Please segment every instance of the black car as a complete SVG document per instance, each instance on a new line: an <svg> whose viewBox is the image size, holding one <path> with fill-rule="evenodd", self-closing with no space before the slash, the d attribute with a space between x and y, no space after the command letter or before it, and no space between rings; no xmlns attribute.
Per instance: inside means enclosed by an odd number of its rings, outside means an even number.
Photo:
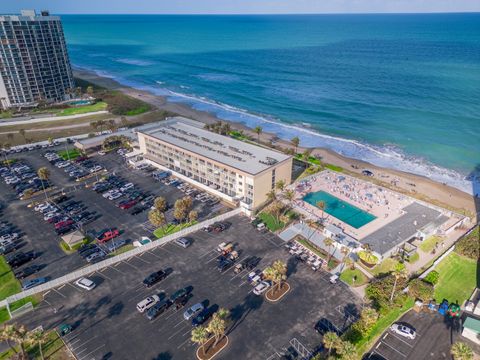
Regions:
<svg viewBox="0 0 480 360"><path fill-rule="evenodd" d="M173 303L177 301L177 299L181 298L185 296L189 295L190 291L190 289L186 287L187 288L183 288L177 291L173 294L170 297L170 301Z"/></svg>
<svg viewBox="0 0 480 360"><path fill-rule="evenodd" d="M41 270L41 266L37 265L32 265L30 266L25 268L15 273L15 276L19 279L23 279L27 277L36 273Z"/></svg>
<svg viewBox="0 0 480 360"><path fill-rule="evenodd" d="M0 255L4 255L9 253L15 250L20 247L20 245L16 243L8 243L8 244L1 246L0 247Z"/></svg>
<svg viewBox="0 0 480 360"><path fill-rule="evenodd" d="M71 225L66 226L55 230L57 235L64 235L74 230L75 229L75 225L71 224Z"/></svg>
<svg viewBox="0 0 480 360"><path fill-rule="evenodd" d="M167 274L162 270L159 270L159 271L152 273L143 280L143 283L147 288L152 286L165 278Z"/></svg>
<svg viewBox="0 0 480 360"><path fill-rule="evenodd" d="M78 253L81 254L89 250L98 248L99 247L95 244L82 244L78 250Z"/></svg>
<svg viewBox="0 0 480 360"><path fill-rule="evenodd" d="M211 307L205 309L200 312L197 316L192 319L192 325L193 327L197 327L201 325L207 321L213 314L216 310L215 307L211 306Z"/></svg>
<svg viewBox="0 0 480 360"><path fill-rule="evenodd" d="M163 299L150 308L147 312L146 316L149 320L153 320L154 319L165 311L170 307L172 303L169 299Z"/></svg>
<svg viewBox="0 0 480 360"><path fill-rule="evenodd" d="M21 252L20 253L16 253L12 256L7 259L7 263L13 268L16 268L32 260L36 257L34 253L33 252L29 253L25 253Z"/></svg>
<svg viewBox="0 0 480 360"><path fill-rule="evenodd" d="M221 272L223 272L229 269L234 263L232 260L226 258L218 262L217 269Z"/></svg>

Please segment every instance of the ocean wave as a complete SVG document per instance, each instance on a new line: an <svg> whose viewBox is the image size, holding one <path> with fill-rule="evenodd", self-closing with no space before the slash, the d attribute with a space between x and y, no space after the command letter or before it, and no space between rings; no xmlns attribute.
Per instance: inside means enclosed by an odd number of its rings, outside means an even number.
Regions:
<svg viewBox="0 0 480 360"><path fill-rule="evenodd" d="M444 183L468 193L480 192L480 174L463 174L457 171L436 165L423 158L406 154L396 146L391 144L380 146L364 143L356 140L343 138L320 133L303 124L288 124L267 115L253 113L241 108L222 103L203 97L174 91L165 87L163 81L156 81L156 85L147 85L127 80L102 70L92 69L86 69L94 72L98 75L114 79L122 84L153 93L157 95L164 96L170 101L185 103L197 110L209 112L222 119L241 123L249 127L261 126L265 132L275 133L280 139L288 140L298 135L301 141L300 145L306 147L321 147L329 149L347 157L365 161L378 166L407 172L427 177L437 182Z"/></svg>
<svg viewBox="0 0 480 360"><path fill-rule="evenodd" d="M236 75L231 74L211 73L206 73L202 74L198 74L193 76L199 79L211 82L227 83L231 83L239 81L241 79Z"/></svg>
<svg viewBox="0 0 480 360"><path fill-rule="evenodd" d="M154 62L150 61L136 59L126 58L117 58L113 61L130 65L143 66L149 66L154 64Z"/></svg>
<svg viewBox="0 0 480 360"><path fill-rule="evenodd" d="M320 147L329 149L347 157L365 161L377 166L403 171L427 177L438 182L447 184L470 194L474 193L474 189L480 189L480 179L479 175L468 176L457 171L436 165L423 158L406 154L400 149L393 145L376 146L358 141L320 133L306 126L295 124L291 125L282 122L270 116L254 114L244 109L213 101L204 97L181 93L166 89L161 89L161 94L156 90L159 95L167 96L169 101L186 103L197 110L210 112L223 119L241 123L249 127L261 126L265 132L275 133L280 139L289 140L297 135L301 140L300 145L304 147Z"/></svg>

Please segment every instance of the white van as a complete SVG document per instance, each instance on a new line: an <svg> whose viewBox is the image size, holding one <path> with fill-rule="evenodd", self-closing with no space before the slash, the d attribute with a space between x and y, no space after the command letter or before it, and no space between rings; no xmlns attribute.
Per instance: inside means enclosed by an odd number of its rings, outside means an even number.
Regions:
<svg viewBox="0 0 480 360"><path fill-rule="evenodd" d="M139 302L136 307L139 312L142 313L144 312L153 306L158 302L160 301L160 299L158 295L152 295Z"/></svg>

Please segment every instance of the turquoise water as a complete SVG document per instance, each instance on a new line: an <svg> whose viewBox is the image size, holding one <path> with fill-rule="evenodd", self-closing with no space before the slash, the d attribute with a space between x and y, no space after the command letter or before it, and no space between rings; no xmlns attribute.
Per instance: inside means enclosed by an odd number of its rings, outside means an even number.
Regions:
<svg viewBox="0 0 480 360"><path fill-rule="evenodd" d="M309 193L302 199L315 207L319 201L325 201L325 207L324 211L329 214L347 224L357 229L376 219L377 217L328 193L323 191Z"/></svg>
<svg viewBox="0 0 480 360"><path fill-rule="evenodd" d="M81 105L86 105L91 104L91 101L87 100L75 100L67 103L70 105L76 106Z"/></svg>
<svg viewBox="0 0 480 360"><path fill-rule="evenodd" d="M347 156L363 159L376 164L424 175L471 192L475 169L480 170L480 14L418 14L414 15L303 15L281 16L177 16L147 15L70 15L62 17L71 58L74 65L93 70L127 84L168 96L170 100L188 103L198 109L210 111L223 118L254 126L259 125L285 139L300 136L302 145L327 147Z"/></svg>

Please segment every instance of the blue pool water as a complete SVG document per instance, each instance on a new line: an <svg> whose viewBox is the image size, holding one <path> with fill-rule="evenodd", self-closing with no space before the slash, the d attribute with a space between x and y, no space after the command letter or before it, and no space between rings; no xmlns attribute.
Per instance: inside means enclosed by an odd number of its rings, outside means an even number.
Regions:
<svg viewBox="0 0 480 360"><path fill-rule="evenodd" d="M89 100L76 100L66 103L69 105L76 106L87 105L91 104L91 101Z"/></svg>
<svg viewBox="0 0 480 360"><path fill-rule="evenodd" d="M325 201L325 207L324 211L329 214L347 224L357 229L376 219L377 217L328 193L323 191L318 191L306 195L303 200L314 206L320 201Z"/></svg>

